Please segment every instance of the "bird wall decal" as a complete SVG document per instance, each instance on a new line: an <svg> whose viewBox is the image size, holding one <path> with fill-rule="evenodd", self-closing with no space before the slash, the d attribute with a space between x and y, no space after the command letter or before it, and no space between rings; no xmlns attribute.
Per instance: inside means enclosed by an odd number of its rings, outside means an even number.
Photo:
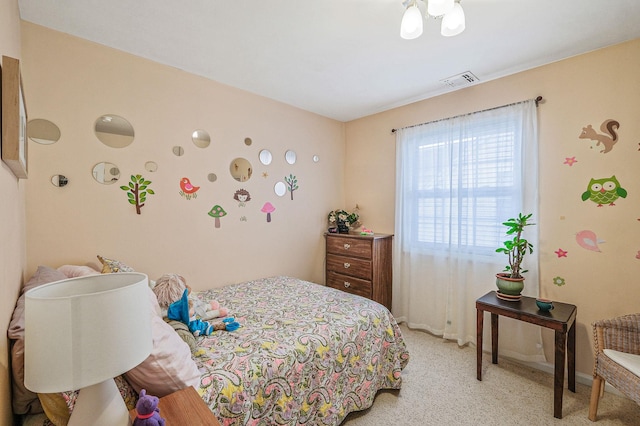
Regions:
<svg viewBox="0 0 640 426"><path fill-rule="evenodd" d="M197 192L200 188L200 186L196 186L192 185L190 181L187 177L183 177L180 181L180 189L181 187L180 195L184 197L189 200L189 199L197 197Z"/></svg>

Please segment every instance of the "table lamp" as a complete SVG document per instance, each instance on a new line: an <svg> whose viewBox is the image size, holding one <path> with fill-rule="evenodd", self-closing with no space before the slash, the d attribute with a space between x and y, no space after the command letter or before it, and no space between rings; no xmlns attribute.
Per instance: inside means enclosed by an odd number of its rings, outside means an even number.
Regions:
<svg viewBox="0 0 640 426"><path fill-rule="evenodd" d="M148 357L152 349L151 316L148 291L148 277L140 273L113 273L73 278L46 284L28 291L25 295L25 386L36 393L52 393L73 390L80 390L68 425L101 425L110 426L130 424L127 408L113 379L136 366Z"/></svg>

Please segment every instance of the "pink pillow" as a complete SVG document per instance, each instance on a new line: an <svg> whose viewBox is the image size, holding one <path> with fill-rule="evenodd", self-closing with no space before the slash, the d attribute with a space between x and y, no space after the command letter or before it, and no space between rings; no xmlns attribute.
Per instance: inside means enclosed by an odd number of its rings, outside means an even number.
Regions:
<svg viewBox="0 0 640 426"><path fill-rule="evenodd" d="M57 270L65 274L67 278L83 277L81 276L95 275L100 274L100 272L88 266L70 265L62 265Z"/></svg>
<svg viewBox="0 0 640 426"><path fill-rule="evenodd" d="M8 337L14 340L11 345L12 372L13 376L12 386L13 392L12 400L13 412L16 414L29 414L42 412L42 408L39 400L36 394L27 389L24 385L24 332L25 322L24 318L25 292L41 285L61 280L67 279L66 275L61 272L46 266L39 266L35 273L23 287L15 308L13 314L7 333Z"/></svg>
<svg viewBox="0 0 640 426"><path fill-rule="evenodd" d="M147 393L160 397L164 396L189 386L198 389L201 375L194 361L191 357L191 351L189 347L175 331L175 330L160 317L158 303L154 292L149 287L149 302L151 306L151 313L153 344L152 352L146 360L125 374L126 378L138 393L142 389L146 389Z"/></svg>

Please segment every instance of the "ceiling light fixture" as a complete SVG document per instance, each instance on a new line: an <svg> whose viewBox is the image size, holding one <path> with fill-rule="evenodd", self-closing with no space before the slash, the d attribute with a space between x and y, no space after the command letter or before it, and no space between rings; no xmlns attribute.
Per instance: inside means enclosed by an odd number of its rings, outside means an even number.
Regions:
<svg viewBox="0 0 640 426"><path fill-rule="evenodd" d="M406 0L402 3L406 8L401 23L401 29L400 34L403 39L414 39L420 36L423 31L423 13L420 9L420 6L426 4L426 12L425 16L441 19L441 36L454 36L463 32L465 28L465 17L464 12L458 0Z"/></svg>

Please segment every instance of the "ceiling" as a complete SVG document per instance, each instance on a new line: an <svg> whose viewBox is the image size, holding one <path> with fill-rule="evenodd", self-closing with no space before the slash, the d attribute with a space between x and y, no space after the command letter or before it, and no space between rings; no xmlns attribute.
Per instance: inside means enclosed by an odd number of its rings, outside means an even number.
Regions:
<svg viewBox="0 0 640 426"><path fill-rule="evenodd" d="M403 8L402 0L187 0L19 0L20 16L24 20L114 48L341 121L347 121L455 90L439 81L469 71L483 82L614 44L640 37L640 0L461 0L466 17L466 30L456 37L442 37L439 33L440 21L427 17L423 36L413 40L402 40L399 35Z"/></svg>

